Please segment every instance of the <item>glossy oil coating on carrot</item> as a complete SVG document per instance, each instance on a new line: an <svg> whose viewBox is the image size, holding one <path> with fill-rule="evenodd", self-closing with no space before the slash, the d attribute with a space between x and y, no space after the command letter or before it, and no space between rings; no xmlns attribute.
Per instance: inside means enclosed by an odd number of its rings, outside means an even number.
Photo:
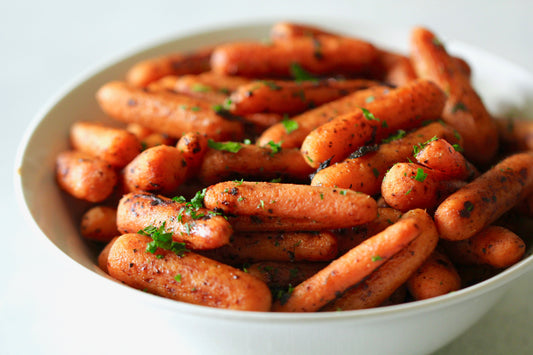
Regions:
<svg viewBox="0 0 533 355"><path fill-rule="evenodd" d="M412 31L411 40L411 58L418 76L433 81L446 92L448 96L442 117L444 121L456 128L463 137L466 158L475 163L486 164L492 161L498 149L498 131L494 120L485 107L481 99L471 85L470 79L447 52L442 43L428 30L424 28L416 28Z"/></svg>
<svg viewBox="0 0 533 355"><path fill-rule="evenodd" d="M372 44L358 39L323 35L312 38L308 37L301 37L293 38L268 44L257 42L237 42L219 46L214 51L211 58L212 70L221 74L238 75L260 78L271 77L290 77L290 71L292 63L297 63L306 70L314 74L322 75L329 74L355 74L364 72L376 56L376 49Z"/></svg>
<svg viewBox="0 0 533 355"><path fill-rule="evenodd" d="M433 83L425 80L417 80L393 90L386 96L376 99L368 104L365 111L359 109L352 113L339 116L310 132L302 144L301 150L306 159L307 163L316 169L323 162L329 159L331 163L342 161L351 153L362 146L379 143L379 141L400 129L408 130L419 126L425 121L439 118L446 98L444 92Z"/></svg>
<svg viewBox="0 0 533 355"><path fill-rule="evenodd" d="M56 159L56 178L60 187L74 197L91 202L101 202L111 195L118 180L118 177L116 172L109 163L84 152L74 151L67 151L59 154Z"/></svg>
<svg viewBox="0 0 533 355"><path fill-rule="evenodd" d="M405 137L382 144L377 148L367 147L368 149L358 152L353 158L349 158L342 162L330 166L317 172L312 179L311 185L316 186L337 186L341 188L347 188L372 195L376 194L380 192L381 184L386 171L396 163L410 159L414 159L413 154L413 147L419 143L423 143L434 137L442 137L453 143L460 143L459 137L454 134L454 130L448 126L435 122L405 135Z"/></svg>
<svg viewBox="0 0 533 355"><path fill-rule="evenodd" d="M159 145L154 147L147 149L140 154L124 168L122 175L123 187L126 192L141 191L160 193L167 195L173 193L185 180L188 166L186 161L182 152L175 147L163 145Z"/></svg>
<svg viewBox="0 0 533 355"><path fill-rule="evenodd" d="M521 238L511 231L506 228L498 226L489 226L473 236L465 240L449 242L443 244L451 259L458 264L485 264L497 268L506 268L518 262L523 256L525 252L525 243Z"/></svg>
<svg viewBox="0 0 533 355"><path fill-rule="evenodd" d="M288 217L301 216L333 228L343 228L362 224L373 220L377 214L376 201L367 195L348 190L325 187L316 187L304 185L258 182L238 182L228 181L207 187L204 203L207 208L213 209L217 208L227 214Z"/></svg>
<svg viewBox="0 0 533 355"><path fill-rule="evenodd" d="M439 205L435 213L435 221L441 238L448 240L461 240L466 239L476 234L489 225L533 191L533 152L514 154L505 159L467 185L451 195Z"/></svg>
<svg viewBox="0 0 533 355"><path fill-rule="evenodd" d="M334 259L337 255L337 241L334 235L330 232L325 231L323 232L267 232L245 233L237 233L232 236L230 243L222 247L204 252L203 255L228 264L257 262L258 261L329 261Z"/></svg>
<svg viewBox="0 0 533 355"><path fill-rule="evenodd" d="M147 193L131 193L123 196L119 203L117 210L117 227L121 233L135 233L150 226L159 227L164 223L166 232L171 232L174 241L186 243L188 248L197 249L212 249L227 244L233 231L230 224L221 216L212 213L206 209L201 208L193 211L183 204L164 197Z"/></svg>
<svg viewBox="0 0 533 355"><path fill-rule="evenodd" d="M178 53L170 54L142 61L136 64L130 69L126 75L126 81L130 84L137 87L144 87L153 82L168 75L176 75L195 74L204 72L210 69L210 58L212 51L212 47L197 50L190 53Z"/></svg>
<svg viewBox="0 0 533 355"><path fill-rule="evenodd" d="M134 288L172 299L189 303L219 308L250 311L269 311L271 304L271 296L270 291L264 282L242 271L191 252L186 252L180 256L171 251L159 249L153 254L146 251L147 245L153 239L137 234L125 234L116 240L110 248L107 263L107 268L110 275L115 278Z"/></svg>
<svg viewBox="0 0 533 355"><path fill-rule="evenodd" d="M361 107L366 108L369 103L381 97L385 96L390 92L391 88L386 86L378 86L358 91L331 102L305 112L290 119L296 123L295 127L288 130L286 124L282 123L276 124L264 131L257 141L257 144L264 145L271 141L281 144L285 148L299 148L307 135L314 129L340 115L356 111Z"/></svg>
<svg viewBox="0 0 533 355"><path fill-rule="evenodd" d="M459 290L461 287L461 279L455 267L446 254L436 249L423 264L419 267L407 281L407 285L409 292L415 300L420 300L435 297Z"/></svg>
<svg viewBox="0 0 533 355"><path fill-rule="evenodd" d="M141 145L138 139L131 133L123 129L106 126L99 123L91 122L80 122L73 123L70 132L70 140L73 148L93 155L107 162L116 168L121 168L128 164L131 160L141 152Z"/></svg>
<svg viewBox="0 0 533 355"><path fill-rule="evenodd" d="M121 82L110 82L101 87L98 91L96 96L100 106L105 113L118 120L128 123L136 123L158 132L177 138L188 132L200 132L215 140L238 140L242 138L244 132L242 122L227 120L216 114L211 103L186 96L167 92L147 92L141 89L135 88Z"/></svg>
<svg viewBox="0 0 533 355"><path fill-rule="evenodd" d="M379 85L375 81L360 79L345 80L327 79L328 80L304 81L300 82L275 80L255 81L240 87L230 95L230 112L237 115L241 115L260 112L270 112L293 115L321 105L340 98L355 91L370 88L368 87Z"/></svg>
<svg viewBox="0 0 533 355"><path fill-rule="evenodd" d="M208 149L203 159L198 175L199 179L205 183L210 184L225 180L246 178L251 179L268 180L276 178L281 178L296 181L308 181L308 177L314 170L306 164L298 149L288 149L282 148L279 152L275 152L269 145L262 147L256 145L246 144L241 144L239 151L235 153L227 151L212 149Z"/></svg>
<svg viewBox="0 0 533 355"><path fill-rule="evenodd" d="M376 307L380 305L384 302L400 287L408 280L411 276L427 259L434 250L438 241L438 235L434 224L430 216L424 210L416 209L406 213L400 220L411 219L415 220L420 229L421 233L417 238L391 258L364 280L356 286L348 290L340 297L322 309L328 311L362 309Z"/></svg>
<svg viewBox="0 0 533 355"><path fill-rule="evenodd" d="M415 218L407 218L392 225L385 230L362 243L331 263L326 267L294 288L291 295L283 302L279 301L274 303L272 310L279 312L309 312L316 311L335 298L339 294L361 281L415 239L423 232Z"/></svg>

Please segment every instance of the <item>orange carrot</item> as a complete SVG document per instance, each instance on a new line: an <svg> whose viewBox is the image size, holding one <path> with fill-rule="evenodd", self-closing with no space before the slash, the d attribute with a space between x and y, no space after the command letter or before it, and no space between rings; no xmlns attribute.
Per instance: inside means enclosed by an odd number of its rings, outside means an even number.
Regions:
<svg viewBox="0 0 533 355"><path fill-rule="evenodd" d="M265 283L256 278L230 266L214 261L191 252L186 252L179 256L171 251L159 249L154 253L149 253L145 251L152 238L136 234L125 234L116 240L110 248L107 263L109 274L116 279L132 287L175 300L212 307L250 311L269 311L271 304L271 294Z"/></svg>
<svg viewBox="0 0 533 355"><path fill-rule="evenodd" d="M342 292L361 281L402 249L423 232L415 218L406 218L389 227L385 230L362 243L331 263L326 267L294 288L289 298L283 304L279 301L274 303L272 310L278 312L310 312L318 310Z"/></svg>
<svg viewBox="0 0 533 355"><path fill-rule="evenodd" d="M317 169L321 163L328 160L332 163L344 160L348 155L362 146L378 143L381 139L386 137L400 129L408 130L421 125L423 121L439 118L445 101L445 94L434 83L424 80L417 80L409 83L402 87L393 90L387 95L368 103L366 111L359 109L355 112L339 116L315 129L307 136L302 144L301 150L307 163Z"/></svg>

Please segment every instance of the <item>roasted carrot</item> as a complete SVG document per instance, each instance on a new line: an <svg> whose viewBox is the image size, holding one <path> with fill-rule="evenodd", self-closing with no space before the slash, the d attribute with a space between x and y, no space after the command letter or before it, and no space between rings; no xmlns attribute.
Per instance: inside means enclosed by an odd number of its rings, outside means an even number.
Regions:
<svg viewBox="0 0 533 355"><path fill-rule="evenodd" d="M344 160L348 155L362 146L379 143L381 139L386 137L400 129L408 130L419 126L425 121L439 118L446 98L444 92L433 83L425 80L415 80L401 87L393 90L387 95L368 103L366 110L359 109L354 112L339 116L315 129L307 136L302 144L301 150L307 163L317 169L323 161L327 160L333 163Z"/></svg>
<svg viewBox="0 0 533 355"><path fill-rule="evenodd" d="M83 214L80 225L80 231L82 236L87 239L102 242L108 242L115 237L119 235L116 224L116 208L104 206L96 206L91 208Z"/></svg>
<svg viewBox="0 0 533 355"><path fill-rule="evenodd" d="M334 235L330 232L275 232L237 233L232 236L229 244L216 249L205 251L202 255L215 259L228 264L247 263L261 261L329 261L334 259L337 255L337 241Z"/></svg>
<svg viewBox="0 0 533 355"><path fill-rule="evenodd" d="M498 131L494 120L485 107L481 99L472 86L469 78L453 58L447 52L444 46L433 33L424 28L416 28L412 31L411 40L411 58L418 76L433 81L448 94L442 117L444 121L455 127L464 138L464 144L465 156L474 163L487 164L491 162L498 149Z"/></svg>
<svg viewBox="0 0 533 355"><path fill-rule="evenodd" d="M408 280L411 276L427 259L434 250L438 241L438 235L434 224L430 216L424 210L416 209L408 212L403 216L397 224L407 220L414 220L420 231L420 235L412 241L403 249L393 256L378 269L373 272L365 279L354 287L348 290L340 297L326 306L323 310L348 310L369 308L379 306L384 302L400 287Z"/></svg>
<svg viewBox="0 0 533 355"><path fill-rule="evenodd" d="M429 257L413 274L406 282L409 292L415 300L421 300L435 297L459 290L461 287L461 279L456 269L446 254L436 249Z"/></svg>
<svg viewBox="0 0 533 355"><path fill-rule="evenodd" d="M232 151L216 149L208 149L203 159L198 175L201 180L208 184L231 179L251 179L268 180L276 178L280 178L295 181L308 181L308 176L314 171L305 162L298 149L289 149L283 148L280 150L278 145L271 143L264 147L248 144L232 143L236 148Z"/></svg>
<svg viewBox="0 0 533 355"><path fill-rule="evenodd" d="M379 146L367 147L356 152L350 157L344 161L330 166L317 172L312 179L311 185L316 186L337 186L341 188L347 188L369 194L373 195L379 193L383 177L388 169L396 163L413 159L413 147L423 143L435 137L442 137L453 143L461 143L460 138L455 135L453 129L443 124L436 122L423 127L405 135L403 138L397 139Z"/></svg>
<svg viewBox="0 0 533 355"><path fill-rule="evenodd" d="M443 244L449 256L455 263L462 264L486 264L496 268L505 268L514 264L520 260L525 252L525 243L519 236L504 227L496 226L489 226L466 240L454 241L450 241Z"/></svg>
<svg viewBox="0 0 533 355"><path fill-rule="evenodd" d="M118 239L120 235L118 235L109 241L99 254L97 260L99 268L106 273L108 273L107 267L107 263L109 254L109 252L114 242Z"/></svg>
<svg viewBox="0 0 533 355"><path fill-rule="evenodd" d="M217 114L214 110L211 103L175 93L161 92L154 93L135 88L120 82L110 82L101 87L97 93L97 100L104 112L115 119L128 123L136 123L158 132L167 134L172 137L178 138L188 132L200 132L215 140L241 139L244 132L242 122L227 120Z"/></svg>
<svg viewBox="0 0 533 355"><path fill-rule="evenodd" d="M198 133L185 133L179 140L176 147L182 154L185 161L187 165L186 174L186 178L189 178L197 174L203 161L205 155L208 150L208 140L206 136L202 134Z"/></svg>
<svg viewBox="0 0 533 355"><path fill-rule="evenodd" d="M131 193L123 196L119 203L117 210L117 227L121 233L134 233L151 226L158 228L163 228L165 232L172 233L172 239L177 242L183 242L188 247L194 249L210 249L219 247L228 243L232 232L231 226L223 217L203 208L196 208L161 196L145 193Z"/></svg>
<svg viewBox="0 0 533 355"><path fill-rule="evenodd" d="M461 240L466 239L476 234L489 225L533 191L533 152L516 154L505 159L467 185L451 195L439 205L435 213L435 221L441 237L448 240Z"/></svg>
<svg viewBox="0 0 533 355"><path fill-rule="evenodd" d="M281 144L285 148L299 148L307 135L314 129L340 115L355 111L360 107L366 108L369 103L381 97L385 96L390 92L390 88L386 86L378 86L358 91L336 100L305 112L297 116L292 117L289 121L283 121L265 130L257 140L257 144L264 145L271 141Z"/></svg>
<svg viewBox="0 0 533 355"><path fill-rule="evenodd" d="M187 162L183 153L174 147L164 145L160 145L148 149L144 151L125 167L122 173L124 187L126 192L139 191L155 192L165 194L170 194L176 190L185 180L187 169Z"/></svg>
<svg viewBox="0 0 533 355"><path fill-rule="evenodd" d="M209 70L210 66L210 58L212 51L211 47L206 47L190 53L175 53L145 60L134 65L126 74L126 81L130 84L137 87L144 87L152 82L168 75L174 75L197 74Z"/></svg>
<svg viewBox="0 0 533 355"><path fill-rule="evenodd" d="M274 303L272 310L279 312L310 312L318 310L342 292L361 281L424 232L415 218L406 218L394 224L383 231L362 243L331 263L326 267L305 281L296 286L289 297L283 302L279 301Z"/></svg>
<svg viewBox="0 0 533 355"><path fill-rule="evenodd" d="M433 207L437 204L439 197L439 180L434 174L432 170L415 163L397 163L391 167L385 175L382 182L381 189L382 196L389 206L403 212L416 208L428 209Z"/></svg>
<svg viewBox="0 0 533 355"><path fill-rule="evenodd" d="M379 50L377 61L382 68L383 72L383 76L382 80L385 82L395 86L400 86L405 85L411 81L417 79L417 77L413 67L408 57L397 53L383 50Z"/></svg>
<svg viewBox="0 0 533 355"><path fill-rule="evenodd" d="M444 139L437 139L430 142L419 150L420 151L415 155L415 159L421 164L429 168L431 168L434 174L442 179L456 179L463 180L467 179L470 175L475 174L472 170L462 154L459 152L463 149L458 145L451 145Z"/></svg>
<svg viewBox="0 0 533 355"><path fill-rule="evenodd" d="M76 151L67 151L59 154L56 159L56 178L60 187L74 197L92 202L101 202L111 195L118 180L117 174L110 164L87 153Z"/></svg>
<svg viewBox="0 0 533 355"><path fill-rule="evenodd" d="M240 87L230 95L230 105L229 109L233 114L242 115L261 112L269 112L293 115L340 98L355 91L370 88L368 87L379 85L375 81L360 79L345 80L328 79L317 81L303 81L305 82L273 80L255 81Z"/></svg>
<svg viewBox="0 0 533 355"><path fill-rule="evenodd" d="M153 254L145 251L152 238L136 234L125 234L118 238L110 248L107 263L107 268L110 275L116 279L134 288L180 301L212 307L251 311L269 311L271 304L271 296L270 291L264 282L242 271L191 252L186 252L180 255L168 250L158 249Z"/></svg>
<svg viewBox="0 0 533 355"><path fill-rule="evenodd" d="M237 42L219 46L214 51L211 58L212 70L218 73L259 78L272 77L289 77L291 73L291 66L297 62L303 69L317 75L334 74L357 74L363 72L376 57L376 49L372 44L358 39L324 35L314 37L298 37L267 44L256 42Z"/></svg>
<svg viewBox="0 0 533 355"><path fill-rule="evenodd" d="M367 195L348 190L325 187L315 187L304 185L258 182L238 182L228 181L209 186L206 191L204 202L207 208L220 210L227 214L265 216L292 217L297 216L315 221L319 224L333 228L339 228L350 227L368 222L374 219L377 214L377 207L374 199Z"/></svg>
<svg viewBox="0 0 533 355"><path fill-rule="evenodd" d="M305 217L287 217L271 216L249 215L229 215L226 217L236 232L251 232L274 231L289 231L293 232L300 231L321 231L336 228L335 226Z"/></svg>
<svg viewBox="0 0 533 355"><path fill-rule="evenodd" d="M79 121L72 125L70 131L70 138L71 144L74 149L88 153L101 159L118 168L121 168L128 164L131 160L141 152L141 145L138 139L131 133L123 129L102 125L104 124L93 122L85 122Z"/></svg>

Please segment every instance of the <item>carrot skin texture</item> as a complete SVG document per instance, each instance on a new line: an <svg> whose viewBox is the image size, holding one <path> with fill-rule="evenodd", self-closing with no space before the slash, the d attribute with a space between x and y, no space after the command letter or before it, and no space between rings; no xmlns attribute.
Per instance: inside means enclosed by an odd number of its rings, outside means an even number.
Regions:
<svg viewBox="0 0 533 355"><path fill-rule="evenodd" d="M408 290L415 300L421 300L435 297L459 290L461 287L461 279L457 271L447 255L436 249L429 257L416 271L407 281Z"/></svg>
<svg viewBox="0 0 533 355"><path fill-rule="evenodd" d="M419 236L422 232L415 219L411 218L400 221L385 230L362 243L331 263L326 267L294 288L293 292L285 303L277 302L273 304L272 310L278 312L310 312L318 310L345 290L361 281L402 249L413 240Z"/></svg>
<svg viewBox="0 0 533 355"><path fill-rule="evenodd" d="M199 179L207 184L211 184L217 182L234 178L240 178L267 180L275 178L282 178L300 181L307 181L309 176L314 171L305 162L298 149L283 149L275 154L270 147L262 147L255 145L250 145L242 144L240 150L236 153L225 151L212 149L208 149L204 157L198 173Z"/></svg>
<svg viewBox="0 0 533 355"><path fill-rule="evenodd" d="M290 68L292 63L299 63L305 70L318 75L334 73L354 74L363 72L376 57L376 49L368 42L352 38L343 38L334 36L323 35L313 38L300 37L282 41L277 41L270 45L257 42L239 42L218 46L211 57L211 66L213 71L221 74L238 75L263 78L268 77L290 77Z"/></svg>
<svg viewBox="0 0 533 355"><path fill-rule="evenodd" d="M424 80L417 80L393 90L386 96L376 99L368 104L366 108L374 117L369 116L359 109L352 113L339 116L315 129L306 137L302 144L301 151L306 158L306 162L315 168L328 159L333 163L344 160L348 155L362 146L378 143L381 139L386 137L400 129L408 130L421 125L423 121L439 118L446 99L445 93L432 82Z"/></svg>
<svg viewBox="0 0 533 355"><path fill-rule="evenodd" d="M390 92L391 88L386 86L376 86L368 89L360 90L348 95L300 114L291 118L291 120L296 122L298 126L294 131L287 132L286 127L281 123L276 124L265 130L257 140L257 145L264 145L271 141L278 143L284 148L299 148L307 135L314 129L328 122L338 115L349 113L354 111L361 107L366 108L369 102L378 98L385 96Z"/></svg>
<svg viewBox="0 0 533 355"><path fill-rule="evenodd" d="M190 53L176 53L149 59L136 63L133 67L129 69L126 75L126 81L131 85L137 87L144 87L157 80L169 75L180 75L201 73L210 69L210 57L212 52L212 48L203 48Z"/></svg>
<svg viewBox="0 0 533 355"><path fill-rule="evenodd" d="M444 200L438 207L435 213L435 221L441 238L448 240L461 240L469 238L488 226L523 199L533 190L533 152L514 154L503 160L492 168Z"/></svg>
<svg viewBox="0 0 533 355"><path fill-rule="evenodd" d="M435 178L431 169L424 168L420 165L415 163L397 163L391 167L384 177L381 187L381 192L383 197L389 206L403 212L416 208L428 209L433 207L437 204L439 196L439 180Z"/></svg>
<svg viewBox="0 0 533 355"><path fill-rule="evenodd" d="M172 239L177 242L184 242L189 249L211 249L219 247L228 243L232 232L231 225L220 215L210 215L208 210L200 209L196 212L205 216L195 219L186 212L181 212L185 205L164 197L147 193L130 193L123 196L119 203L117 210L117 227L121 233L135 233L149 226L159 227L164 223L167 232L172 232Z"/></svg>
<svg viewBox="0 0 533 355"><path fill-rule="evenodd" d="M271 304L271 294L266 284L256 278L230 266L220 263L191 252L186 252L180 257L173 252L159 249L154 254L146 252L146 246L153 239L149 237L136 234L125 234L118 238L109 250L107 266L110 275L132 287L175 300L212 307L248 311L269 311Z"/></svg>
<svg viewBox="0 0 533 355"><path fill-rule="evenodd" d="M99 89L96 95L97 101L104 112L115 119L128 123L137 123L159 133L165 133L172 137L178 138L188 132L200 132L215 140L240 140L245 132L241 122L227 120L216 114L211 103L186 96L167 92L150 92L130 86L124 83L115 81L107 83Z"/></svg>
<svg viewBox="0 0 533 355"><path fill-rule="evenodd" d="M87 122L76 122L71 126L70 135L71 144L73 148L93 155L107 162L116 168L121 168L128 164L131 160L141 152L141 145L137 138L131 133L123 129L105 126L99 123Z"/></svg>
<svg viewBox="0 0 533 355"><path fill-rule="evenodd" d="M399 288L408 280L411 276L428 258L434 250L437 244L439 238L434 224L431 218L425 211L418 209L414 209L403 215L400 221L411 218L415 220L420 227L421 233L417 238L412 241L403 249L393 256L385 263L355 287L348 290L340 297L322 309L328 311L362 309L376 307L380 305L384 302Z"/></svg>
<svg viewBox="0 0 533 355"><path fill-rule="evenodd" d="M271 27L270 34L270 39L274 41L290 39L300 37L315 37L321 35L337 36L336 34L315 26L304 24L288 22L278 22Z"/></svg>
<svg viewBox="0 0 533 355"><path fill-rule="evenodd" d="M436 122L409 133L401 139L386 143L380 145L375 152L370 152L362 156L355 158L349 158L339 163L330 166L317 172L311 181L311 185L316 186L336 186L340 188L346 188L372 195L374 195L380 192L381 184L386 171L397 162L406 161L413 158L413 146L426 141L435 136L444 138L454 143L460 143L455 136L453 129L440 123Z"/></svg>
<svg viewBox="0 0 533 355"><path fill-rule="evenodd" d="M101 202L111 195L118 180L118 176L116 172L109 163L95 157L89 154L77 151L67 151L59 154L56 159L56 178L60 187L74 197L91 202Z"/></svg>
<svg viewBox="0 0 533 355"><path fill-rule="evenodd" d="M108 242L115 237L119 235L116 225L116 208L104 206L96 206L91 208L83 214L80 226L80 232L83 237L89 240L92 240L100 242Z"/></svg>
<svg viewBox="0 0 533 355"><path fill-rule="evenodd" d="M444 139L438 139L429 143L415 155L416 160L421 164L432 169L435 173L439 173L443 179L455 179L464 180L468 178L472 173L466 160L460 152L456 151L455 147L450 144Z"/></svg>
<svg viewBox="0 0 533 355"><path fill-rule="evenodd" d="M230 243L219 248L203 252L202 255L218 260L227 264L246 263L261 261L329 261L334 259L337 255L338 251L336 237L330 232L325 231L320 233L306 232L281 232L279 233L273 232L237 233L233 235Z"/></svg>
<svg viewBox="0 0 533 355"><path fill-rule="evenodd" d="M345 80L326 79L319 81L306 81L302 82L273 80L263 81L255 81L240 87L230 95L230 112L237 115L242 115L263 112L270 112L284 114L293 115L335 100L353 92L378 85L378 82L363 79Z"/></svg>
<svg viewBox="0 0 533 355"><path fill-rule="evenodd" d="M184 182L187 172L187 163L182 153L174 147L164 145L160 145L148 149L144 151L125 167L122 174L124 187L126 192L139 191L155 192L167 195L173 192Z"/></svg>
<svg viewBox="0 0 533 355"><path fill-rule="evenodd" d="M189 179L197 174L203 161L205 155L208 150L208 140L206 136L199 133L186 133L179 139L175 147L183 154L183 158L185 159L187 167L185 175L186 178Z"/></svg>
<svg viewBox="0 0 533 355"><path fill-rule="evenodd" d="M377 214L376 201L367 195L347 190L332 188L313 187L305 185L257 182L223 182L207 188L204 200L205 207L212 209L218 208L227 214L243 215L288 217L297 216L304 216L319 223L338 228L349 227L365 223L374 219Z"/></svg>
<svg viewBox="0 0 533 355"><path fill-rule="evenodd" d="M465 240L451 242L447 242L443 244L451 259L458 264L484 264L489 265L495 268L506 268L518 262L523 256L525 252L525 243L519 236L504 227L496 226L489 226L473 236Z"/></svg>
<svg viewBox="0 0 533 355"><path fill-rule="evenodd" d="M419 77L434 81L440 87L449 94L442 115L443 120L456 128L464 139L465 156L475 164L486 164L492 161L498 149L498 130L494 120L485 107L481 99L472 86L469 77L454 58L450 56L435 35L425 28L415 28L411 35L411 58L416 71Z"/></svg>

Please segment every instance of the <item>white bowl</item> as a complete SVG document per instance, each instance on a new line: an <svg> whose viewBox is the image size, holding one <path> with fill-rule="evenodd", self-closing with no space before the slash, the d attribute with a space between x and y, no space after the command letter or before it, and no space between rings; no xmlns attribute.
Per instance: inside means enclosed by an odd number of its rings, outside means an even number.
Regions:
<svg viewBox="0 0 533 355"><path fill-rule="evenodd" d="M142 59L178 50L190 50L199 46L246 38L259 39L267 38L270 22L211 30L166 41L122 58L82 78L60 96L35 119L22 143L18 160L20 176L17 187L27 213L44 236L73 261L82 266L86 277L98 277L102 292L109 294L108 302L126 302L134 306L137 312L145 312L156 318L173 334L181 352L189 354L340 354L344 353L397 354L422 354L436 350L464 332L492 307L516 278L532 268L533 256L528 257L494 277L471 287L437 298L399 305L367 310L306 314L291 314L244 312L215 309L173 301L138 291L113 281L96 266L97 248L82 240L78 231L80 216L88 205L73 199L58 189L54 177L54 164L56 155L68 147L68 131L71 124L79 119L106 121L94 98L96 90L107 81L123 78L126 71L132 64ZM473 68L473 81L490 110L498 115L513 112L533 118L533 76L521 69L492 55L458 42L446 41L449 51L467 59ZM409 29L388 29L381 26L355 25L347 21L322 21L321 26L367 39L381 46L407 53ZM532 253L529 245L527 256Z"/></svg>

